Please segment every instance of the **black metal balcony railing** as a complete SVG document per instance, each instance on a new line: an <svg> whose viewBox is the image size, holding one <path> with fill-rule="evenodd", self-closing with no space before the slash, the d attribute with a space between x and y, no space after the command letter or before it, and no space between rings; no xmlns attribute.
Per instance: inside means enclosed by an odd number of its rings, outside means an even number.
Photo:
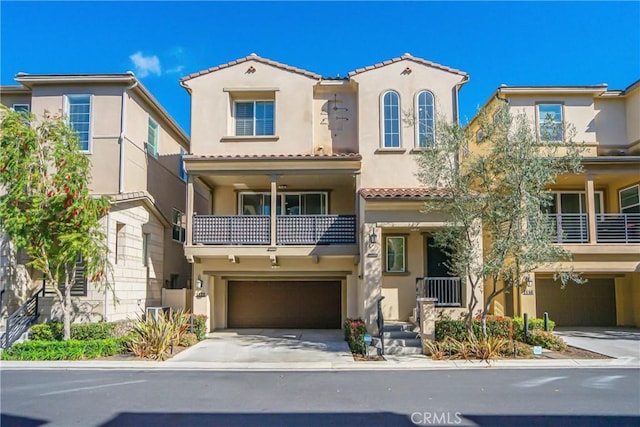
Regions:
<svg viewBox="0 0 640 427"><path fill-rule="evenodd" d="M270 216L241 216L193 215L193 244L218 245L267 245L271 243Z"/></svg>
<svg viewBox="0 0 640 427"><path fill-rule="evenodd" d="M563 214L547 214L553 234L555 238L555 243L588 243L589 239L588 230L588 220L586 214Z"/></svg>
<svg viewBox="0 0 640 427"><path fill-rule="evenodd" d="M622 214L596 214L596 234L598 243L640 243L640 214L636 213Z"/></svg>
<svg viewBox="0 0 640 427"><path fill-rule="evenodd" d="M298 215L296 216L278 216L276 222L276 245L313 245L356 244L356 215ZM271 218L267 216L243 216L193 215L193 244L212 245L271 245Z"/></svg>
<svg viewBox="0 0 640 427"><path fill-rule="evenodd" d="M276 224L276 243L280 245L351 244L356 244L356 217L353 215L300 215L298 216L278 216Z"/></svg>
<svg viewBox="0 0 640 427"><path fill-rule="evenodd" d="M416 292L418 298L437 298L436 306L447 307L460 307L462 304L462 284L459 277L420 277L416 279Z"/></svg>

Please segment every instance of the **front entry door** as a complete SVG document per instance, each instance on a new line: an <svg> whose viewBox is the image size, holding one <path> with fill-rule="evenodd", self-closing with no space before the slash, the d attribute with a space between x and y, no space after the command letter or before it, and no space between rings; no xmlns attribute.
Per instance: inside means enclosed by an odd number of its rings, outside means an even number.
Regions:
<svg viewBox="0 0 640 427"><path fill-rule="evenodd" d="M434 237L427 237L426 242L426 277L454 277L450 274L446 264L450 258L441 248L434 245Z"/></svg>

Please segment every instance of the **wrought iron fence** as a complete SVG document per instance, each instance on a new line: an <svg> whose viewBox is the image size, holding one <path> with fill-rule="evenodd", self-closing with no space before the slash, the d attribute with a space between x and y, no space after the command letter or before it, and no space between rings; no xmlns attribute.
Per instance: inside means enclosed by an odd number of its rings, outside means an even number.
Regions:
<svg viewBox="0 0 640 427"><path fill-rule="evenodd" d="M229 216L211 215L193 215L193 244L223 245L269 245L271 240L270 220L270 216L243 216L233 215Z"/></svg>
<svg viewBox="0 0 640 427"><path fill-rule="evenodd" d="M640 243L640 214L636 213L622 214L617 213L613 214L596 214L596 236L598 243Z"/></svg>
<svg viewBox="0 0 640 427"><path fill-rule="evenodd" d="M459 277L420 277L416 279L416 290L418 298L433 298L437 299L436 306L445 307L460 307L462 304L462 284Z"/></svg>
<svg viewBox="0 0 640 427"><path fill-rule="evenodd" d="M280 245L355 244L356 240L356 219L355 215L293 215L291 216L277 216L277 223L276 242Z"/></svg>

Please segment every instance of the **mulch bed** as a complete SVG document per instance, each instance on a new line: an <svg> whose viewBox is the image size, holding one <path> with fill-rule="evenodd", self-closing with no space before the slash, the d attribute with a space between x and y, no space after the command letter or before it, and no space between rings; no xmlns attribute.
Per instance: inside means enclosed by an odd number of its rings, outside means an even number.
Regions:
<svg viewBox="0 0 640 427"><path fill-rule="evenodd" d="M360 355L361 354L352 353L352 355L355 361L359 362L378 361L385 361L384 357L380 355L370 355L369 357Z"/></svg>
<svg viewBox="0 0 640 427"><path fill-rule="evenodd" d="M138 357L130 353L122 353L124 354L119 354L112 356L97 358L92 360L111 361L154 361L153 359ZM190 347L174 346L173 353L170 352L166 360L169 360L176 355Z"/></svg>
<svg viewBox="0 0 640 427"><path fill-rule="evenodd" d="M567 350L560 352L543 352L543 357L554 359L611 359L611 357L597 353L582 349L570 346L567 346Z"/></svg>

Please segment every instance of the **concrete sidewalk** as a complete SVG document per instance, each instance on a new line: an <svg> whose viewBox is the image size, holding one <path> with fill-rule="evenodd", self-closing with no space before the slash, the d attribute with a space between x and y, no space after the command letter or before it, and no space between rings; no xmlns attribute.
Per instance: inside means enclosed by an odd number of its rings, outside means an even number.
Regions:
<svg viewBox="0 0 640 427"><path fill-rule="evenodd" d="M388 360L379 362L341 362L337 361L297 362L190 362L170 360L164 362L142 361L43 361L37 362L15 361L0 361L0 370L86 370L90 369L141 370L172 370L247 371L338 371L423 370L501 369L595 368L627 368L640 369L640 361L629 358L613 359L537 359L499 360L488 363L481 361L436 361L423 357L398 357L388 356Z"/></svg>

